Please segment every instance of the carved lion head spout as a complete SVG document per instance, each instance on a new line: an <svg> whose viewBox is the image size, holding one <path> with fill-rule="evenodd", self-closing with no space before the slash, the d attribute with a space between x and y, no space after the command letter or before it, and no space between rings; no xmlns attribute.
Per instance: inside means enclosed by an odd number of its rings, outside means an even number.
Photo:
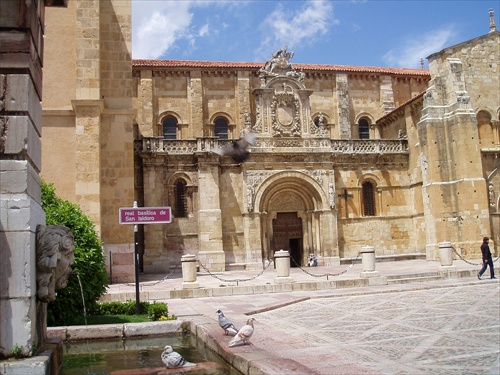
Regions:
<svg viewBox="0 0 500 375"><path fill-rule="evenodd" d="M39 300L43 302L53 301L55 298L55 290L67 287L67 280L72 270L71 267L74 261L74 238L72 233L67 227L58 225L50 225L48 226L38 225L36 233L37 278L37 295Z"/></svg>

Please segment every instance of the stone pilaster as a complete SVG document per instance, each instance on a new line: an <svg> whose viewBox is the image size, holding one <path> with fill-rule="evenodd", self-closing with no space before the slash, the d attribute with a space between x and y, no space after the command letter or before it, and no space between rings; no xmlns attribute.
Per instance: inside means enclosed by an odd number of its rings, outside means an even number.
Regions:
<svg viewBox="0 0 500 375"><path fill-rule="evenodd" d="M220 203L219 178L219 167L215 156L207 155L202 155L198 157L199 173L199 200L198 223L199 250L198 259L205 267L211 271L225 271L225 255L223 250L222 233L222 223Z"/></svg>
<svg viewBox="0 0 500 375"><path fill-rule="evenodd" d="M238 130L235 134L235 137L238 137L240 133L245 127L245 113L251 113L250 102L251 101L250 94L250 83L249 72L244 71L242 72L238 72L237 87L236 93L237 97L238 112L240 125Z"/></svg>
<svg viewBox="0 0 500 375"><path fill-rule="evenodd" d="M77 81L76 94L76 100L90 99L95 100L101 99L100 88L100 17L99 0L78 0L76 3L76 12L77 16L76 25L76 79Z"/></svg>
<svg viewBox="0 0 500 375"><path fill-rule="evenodd" d="M420 163L422 168L424 215L427 243L426 247L427 259L438 260L438 243L448 241L465 256L479 253L480 239L490 233L489 215L486 182L482 174L481 158L475 114L470 103L470 99L465 87L461 60L454 58L449 58L443 61L430 60L430 67L433 77L427 91L424 95L424 106L421 119L417 125L421 150Z"/></svg>
<svg viewBox="0 0 500 375"><path fill-rule="evenodd" d="M348 83L348 79L347 74L336 74L336 92L338 104L338 113L339 135L340 139L351 139L351 126L349 114L350 104L349 105Z"/></svg>
<svg viewBox="0 0 500 375"><path fill-rule="evenodd" d="M150 125L154 123L153 106L154 99L153 96L153 87L152 70L145 70L141 71L140 84L140 89L138 93L138 97L140 101L141 105L138 106L138 110L137 117L139 121L140 134L145 137L149 137L159 135L157 134L153 134L154 127Z"/></svg>
<svg viewBox="0 0 500 375"><path fill-rule="evenodd" d="M75 165L76 173L76 181L75 185L76 195L76 202L82 209L92 220L95 225L97 233L100 233L101 203L100 199L101 191L101 183L100 179L101 161L100 163L101 153L100 141L101 121L101 114L103 110L103 101L99 100L74 100L72 102L75 113L76 135Z"/></svg>
<svg viewBox="0 0 500 375"><path fill-rule="evenodd" d="M195 124L196 128L200 124L205 124L205 120L203 110L203 91L201 73L196 71L192 72L188 80L188 94L187 92L190 117L190 124ZM192 137L200 136L201 135L206 136L210 136L214 134L207 134L207 129L202 125L203 129L203 134L191 134Z"/></svg>
<svg viewBox="0 0 500 375"><path fill-rule="evenodd" d="M263 265L261 238L261 221L260 214L252 212L243 214L244 245L245 257L246 255L245 264L245 268L248 270L261 270Z"/></svg>
<svg viewBox="0 0 500 375"><path fill-rule="evenodd" d="M381 106L385 115L395 109L394 97L392 77L388 76L380 76L380 96Z"/></svg>

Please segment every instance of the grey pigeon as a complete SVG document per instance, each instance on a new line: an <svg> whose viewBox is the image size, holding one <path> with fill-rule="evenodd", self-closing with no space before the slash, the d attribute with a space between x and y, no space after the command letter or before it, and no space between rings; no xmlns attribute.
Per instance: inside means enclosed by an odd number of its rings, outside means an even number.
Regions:
<svg viewBox="0 0 500 375"><path fill-rule="evenodd" d="M249 344L249 340L252 335L254 331L253 321L255 321L254 317L247 320L247 324L242 327L238 332L230 341L228 345L230 347L238 346L243 345Z"/></svg>
<svg viewBox="0 0 500 375"><path fill-rule="evenodd" d="M197 364L186 361L179 353L175 352L171 346L167 345L164 349L161 355L161 359L164 364L167 368L171 368L190 367L196 366Z"/></svg>
<svg viewBox="0 0 500 375"><path fill-rule="evenodd" d="M213 152L222 156L231 156L236 162L241 163L245 161L249 156L250 152L246 149L251 145L253 145L256 138L256 135L253 133L249 133L239 140L232 140L232 145L221 148L210 150Z"/></svg>
<svg viewBox="0 0 500 375"><path fill-rule="evenodd" d="M238 332L238 330L234 325L223 313L220 309L216 311L218 315L218 321L220 326L224 331L226 336L227 335L235 336Z"/></svg>

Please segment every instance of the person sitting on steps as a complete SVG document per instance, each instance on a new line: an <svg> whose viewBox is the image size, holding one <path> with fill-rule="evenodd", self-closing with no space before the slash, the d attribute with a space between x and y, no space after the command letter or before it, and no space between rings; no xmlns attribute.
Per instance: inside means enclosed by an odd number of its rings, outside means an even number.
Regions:
<svg viewBox="0 0 500 375"><path fill-rule="evenodd" d="M315 254L310 254L308 259L307 266L310 267L315 267L319 264L317 264L317 260L314 255Z"/></svg>

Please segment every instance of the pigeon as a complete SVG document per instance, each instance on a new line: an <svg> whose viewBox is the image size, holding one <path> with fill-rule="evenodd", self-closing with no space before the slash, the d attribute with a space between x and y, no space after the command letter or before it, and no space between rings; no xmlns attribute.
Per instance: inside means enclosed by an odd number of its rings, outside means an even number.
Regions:
<svg viewBox="0 0 500 375"><path fill-rule="evenodd" d="M243 345L249 344L249 340L252 335L254 331L253 322L256 319L252 318L251 318L247 320L247 324L242 327L238 332L230 341L228 345L230 347L238 346Z"/></svg>
<svg viewBox="0 0 500 375"><path fill-rule="evenodd" d="M220 326L224 331L226 336L227 335L235 336L238 332L238 330L234 325L223 313L220 309L216 311L218 315L218 321Z"/></svg>
<svg viewBox="0 0 500 375"><path fill-rule="evenodd" d="M161 359L167 368L171 368L190 367L196 366L197 364L186 361L179 353L175 352L171 346L167 345L164 349L161 355Z"/></svg>
<svg viewBox="0 0 500 375"><path fill-rule="evenodd" d="M221 148L213 149L211 150L212 152L222 156L230 156L238 163L242 163L248 158L250 153L246 149L251 145L253 145L256 138L256 135L253 133L249 133L239 140L232 140L232 145Z"/></svg>

